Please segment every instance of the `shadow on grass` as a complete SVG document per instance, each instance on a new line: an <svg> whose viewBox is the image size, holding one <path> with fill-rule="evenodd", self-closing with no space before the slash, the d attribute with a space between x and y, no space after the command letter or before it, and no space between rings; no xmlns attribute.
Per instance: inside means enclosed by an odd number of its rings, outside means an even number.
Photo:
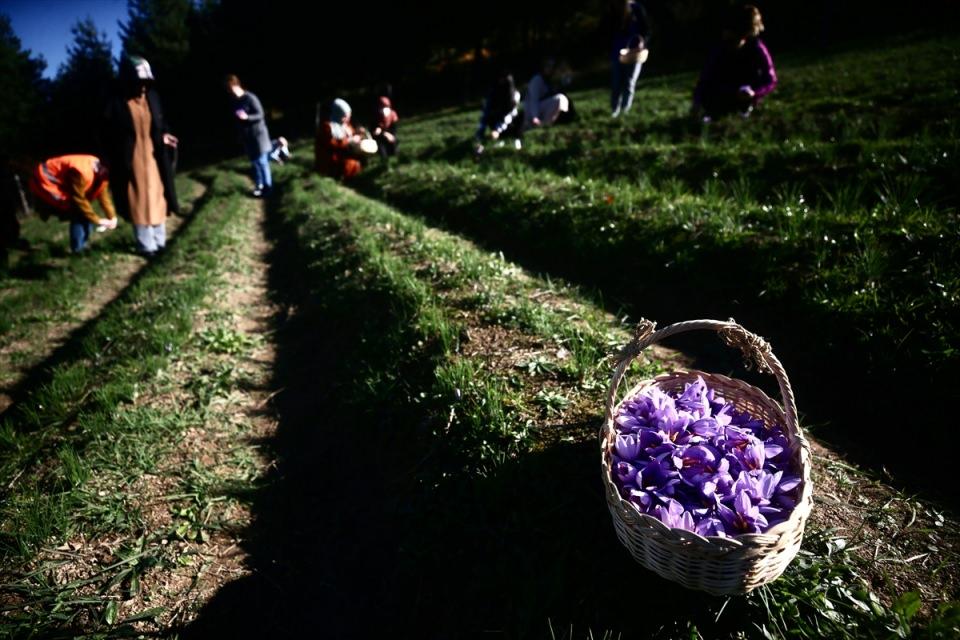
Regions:
<svg viewBox="0 0 960 640"><path fill-rule="evenodd" d="M685 629L688 621L721 632L713 620L724 600L697 596L639 570L617 541L603 500L596 444L556 444L494 467L482 476L447 471L461 466L431 432L438 419L420 404L406 400L411 390L429 387L435 363L428 355L410 356L415 339L408 319L378 282L341 277L346 268L357 274L350 242L309 251L297 240L306 219L279 220L281 214L272 209L267 231L274 244L268 278L277 304L296 311L279 315L276 335L278 349L273 386L282 390L272 402L280 430L269 444L279 462L252 502L254 522L244 534L250 574L224 586L180 637L410 637L431 638L548 636L551 623L563 638L572 624L577 638L611 629L630 637L653 637L659 628ZM738 601L730 604L719 625L745 626Z"/></svg>

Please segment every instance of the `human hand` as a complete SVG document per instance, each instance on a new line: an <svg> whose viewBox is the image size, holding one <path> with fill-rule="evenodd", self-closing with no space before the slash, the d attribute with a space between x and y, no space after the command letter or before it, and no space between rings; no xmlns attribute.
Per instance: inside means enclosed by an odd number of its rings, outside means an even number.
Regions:
<svg viewBox="0 0 960 640"><path fill-rule="evenodd" d="M98 222L98 227L103 230L114 230L117 226L117 219L115 218L112 219L108 218L100 218Z"/></svg>
<svg viewBox="0 0 960 640"><path fill-rule="evenodd" d="M163 142L164 144L173 148L177 148L179 142L177 137L169 133L165 133L163 136Z"/></svg>
<svg viewBox="0 0 960 640"><path fill-rule="evenodd" d="M541 125L541 121L538 117L534 117L533 119L532 117L531 123L533 126L538 127Z"/></svg>
<svg viewBox="0 0 960 640"><path fill-rule="evenodd" d="M234 112L238 119L243 120L249 120L249 116L244 109L238 109Z"/></svg>
<svg viewBox="0 0 960 640"><path fill-rule="evenodd" d="M739 94L741 98L752 99L755 95L755 91L748 85L744 85L739 88Z"/></svg>
<svg viewBox="0 0 960 640"><path fill-rule="evenodd" d="M490 135L493 140L497 140L500 136L500 132L495 129L491 131Z"/></svg>

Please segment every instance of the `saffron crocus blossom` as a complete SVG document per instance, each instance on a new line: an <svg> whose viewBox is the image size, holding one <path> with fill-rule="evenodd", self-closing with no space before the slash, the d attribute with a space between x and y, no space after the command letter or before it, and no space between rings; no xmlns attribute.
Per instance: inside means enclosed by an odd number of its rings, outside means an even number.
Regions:
<svg viewBox="0 0 960 640"><path fill-rule="evenodd" d="M717 505L718 512L724 523L726 532L734 534L747 533L760 533L768 526L768 522L757 506L753 505L746 491L737 494L734 500L734 510L722 504Z"/></svg>
<svg viewBox="0 0 960 640"><path fill-rule="evenodd" d="M694 531L703 536L726 536L760 532L787 519L799 498L801 481L789 441L779 425L769 425L724 400L699 377L679 392L669 392L653 387L622 403L615 421L617 433L613 448L613 478L623 496L641 511L659 519L669 526Z"/></svg>
<svg viewBox="0 0 960 640"><path fill-rule="evenodd" d="M656 507L656 514L663 523L670 527L684 529L690 531L695 531L695 525L692 515L684 509L683 505L676 500L668 498L665 503Z"/></svg>

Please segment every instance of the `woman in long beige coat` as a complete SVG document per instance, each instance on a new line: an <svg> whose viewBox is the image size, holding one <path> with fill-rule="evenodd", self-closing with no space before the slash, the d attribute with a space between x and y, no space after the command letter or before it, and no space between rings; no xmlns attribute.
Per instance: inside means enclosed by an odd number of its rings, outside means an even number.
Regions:
<svg viewBox="0 0 960 640"><path fill-rule="evenodd" d="M149 64L145 59L131 56L122 60L118 79L120 91L108 110L111 149L110 158L114 199L120 213L132 222L138 251L149 257L164 249L166 243L165 222L168 213L178 213L178 206L173 177L173 170L169 150L177 148L177 138L170 133L165 122L158 95L153 86L154 78Z"/></svg>

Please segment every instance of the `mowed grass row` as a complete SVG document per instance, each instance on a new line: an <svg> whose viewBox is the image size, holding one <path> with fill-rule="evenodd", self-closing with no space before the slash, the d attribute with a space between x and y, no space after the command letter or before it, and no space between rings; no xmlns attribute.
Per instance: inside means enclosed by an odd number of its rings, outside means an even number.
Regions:
<svg viewBox="0 0 960 640"><path fill-rule="evenodd" d="M486 630L520 636L603 637L883 637L895 629L910 634L918 601L915 594L871 594L844 548L827 529L811 530L802 553L783 579L744 598L690 597L690 593L639 569L617 543L599 491L595 435L609 362L603 357L627 337L616 323L575 290L530 276L498 256L323 179L311 177L301 182L286 181L278 212L294 244L323 327L349 327L354 339L338 334L339 346L356 345L338 356L330 377L340 382L337 405L353 431L345 433L329 412L322 427L331 446L347 439L347 460L324 459L319 484L361 465L341 494L331 488L331 504L311 507L363 525L341 532L347 548L337 546L335 569L320 561L316 580L328 583L345 603L329 621L335 631L341 616L351 630L378 628L432 630L437 635L468 635ZM933 637L950 631L946 607L924 627ZM349 575L375 575L354 585ZM655 363L634 373L648 374L659 366Z"/></svg>
<svg viewBox="0 0 960 640"><path fill-rule="evenodd" d="M156 618L163 610L140 600L140 609L121 613L121 601L138 597L143 576L157 565L169 571L172 561L165 556L167 540L199 540L198 505L208 483L202 466L194 464L179 493L166 498L178 514L166 530L146 530L138 481L154 472L189 429L209 420L208 402L230 385L230 369L217 377L198 369L187 387L196 391L197 403L179 404L172 399L169 368L194 341L195 322L205 300L219 284L227 255L238 240L236 228L247 219L246 183L233 172L207 174L212 183L203 204L168 246L168 251L145 268L143 274L67 345L67 353L24 398L5 413L0 424L0 474L3 496L0 512L0 611L0 633L20 637L72 637L79 633L132 634L132 625ZM102 543L88 549L88 540Z"/></svg>

